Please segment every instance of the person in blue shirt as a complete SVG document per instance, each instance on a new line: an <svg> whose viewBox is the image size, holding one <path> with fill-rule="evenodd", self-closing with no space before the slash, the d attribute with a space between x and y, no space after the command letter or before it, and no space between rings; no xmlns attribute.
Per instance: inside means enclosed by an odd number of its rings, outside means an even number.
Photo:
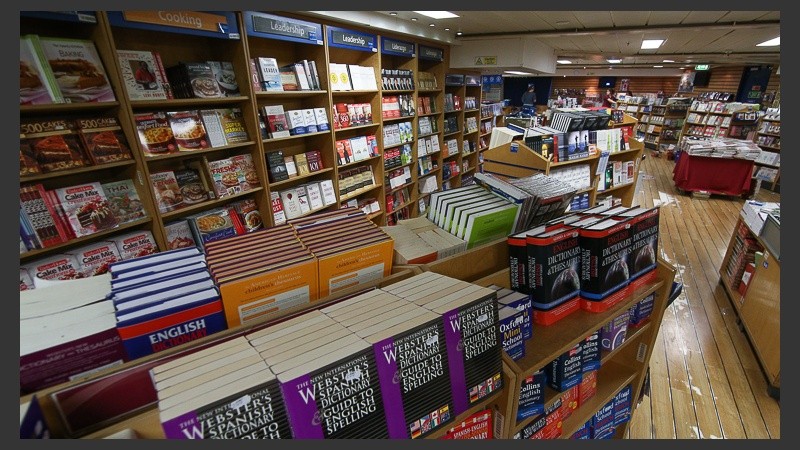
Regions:
<svg viewBox="0 0 800 450"><path fill-rule="evenodd" d="M523 106L534 106L537 99L534 86L529 86L527 91L522 95L522 102Z"/></svg>

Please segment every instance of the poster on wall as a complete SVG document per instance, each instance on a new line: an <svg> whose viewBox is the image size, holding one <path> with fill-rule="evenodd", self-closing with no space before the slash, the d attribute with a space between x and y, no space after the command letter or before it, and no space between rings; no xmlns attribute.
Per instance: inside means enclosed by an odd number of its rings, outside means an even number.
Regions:
<svg viewBox="0 0 800 450"><path fill-rule="evenodd" d="M628 78L624 78L620 80L620 84L619 91L623 93L627 93L629 90L629 80Z"/></svg>
<svg viewBox="0 0 800 450"><path fill-rule="evenodd" d="M678 88L679 93L689 92L693 92L694 85L695 71L686 71L682 74Z"/></svg>
<svg viewBox="0 0 800 450"><path fill-rule="evenodd" d="M499 102L503 101L503 77L499 74L494 75L482 75L482 82L483 100L491 102Z"/></svg>

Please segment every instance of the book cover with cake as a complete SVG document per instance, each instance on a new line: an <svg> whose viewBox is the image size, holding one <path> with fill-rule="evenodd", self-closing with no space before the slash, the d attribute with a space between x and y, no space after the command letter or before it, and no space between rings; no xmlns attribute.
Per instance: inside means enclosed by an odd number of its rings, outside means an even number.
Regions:
<svg viewBox="0 0 800 450"><path fill-rule="evenodd" d="M93 164L97 165L114 162L130 160L133 158L128 144L124 134L116 118L112 117L97 117L99 118L81 119L77 119L76 123L79 135L86 151Z"/></svg>
<svg viewBox="0 0 800 450"><path fill-rule="evenodd" d="M128 98L133 101L142 100L164 100L168 99L166 86L168 82L163 75L159 67L160 65L152 51L122 50L117 49L117 54L121 75L127 91Z"/></svg>
<svg viewBox="0 0 800 450"><path fill-rule="evenodd" d="M62 119L25 120L20 123L20 139L21 145L29 145L40 169L46 172L51 172L88 166L89 162L80 145L80 139L76 131L74 121Z"/></svg>
<svg viewBox="0 0 800 450"><path fill-rule="evenodd" d="M20 78L19 89L20 105L63 103L63 99L49 67L43 59L38 47L38 35L20 36Z"/></svg>
<svg viewBox="0 0 800 450"><path fill-rule="evenodd" d="M203 184L200 175L198 171L190 168L174 170L174 175L181 194L183 199L183 203L187 205L198 203L209 200L208 193Z"/></svg>
<svg viewBox="0 0 800 450"><path fill-rule="evenodd" d="M60 90L66 102L74 103L89 102L114 102L116 98L110 84L101 59L93 42L89 40L61 38L40 37L39 40L43 54L48 63Z"/></svg>
<svg viewBox="0 0 800 450"><path fill-rule="evenodd" d="M99 182L85 184L56 189L55 192L68 220L69 224L77 237L89 235L107 229L113 228L118 225L118 221L113 212L104 193L102 186Z"/></svg>
<svg viewBox="0 0 800 450"><path fill-rule="evenodd" d="M158 252L158 247L151 232L146 230L127 233L122 235L114 236L110 241L114 242L123 260L141 257L153 254Z"/></svg>
<svg viewBox="0 0 800 450"><path fill-rule="evenodd" d="M146 212L133 182L130 178L120 181L105 183L101 185L112 211L115 216L121 224L137 220L147 216Z"/></svg>
<svg viewBox="0 0 800 450"><path fill-rule="evenodd" d="M104 241L95 243L66 252L66 254L71 255L77 260L80 265L80 272L83 278L107 273L112 263L122 260L118 250L113 242Z"/></svg>

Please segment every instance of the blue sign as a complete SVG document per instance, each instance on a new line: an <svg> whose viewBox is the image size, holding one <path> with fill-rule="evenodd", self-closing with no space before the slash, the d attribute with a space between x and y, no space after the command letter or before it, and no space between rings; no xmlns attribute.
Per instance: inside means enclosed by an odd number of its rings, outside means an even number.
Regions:
<svg viewBox="0 0 800 450"><path fill-rule="evenodd" d="M382 38L381 41L382 53L401 56L414 57L415 55L415 44L407 42L386 38Z"/></svg>
<svg viewBox="0 0 800 450"><path fill-rule="evenodd" d="M328 43L330 47L334 47L371 52L377 52L377 47L376 45L377 39L376 35L369 34L345 29L336 27L328 27Z"/></svg>
<svg viewBox="0 0 800 450"><path fill-rule="evenodd" d="M245 11L243 14L245 27L247 35L256 37L319 45L323 45L323 40L322 25L297 19L257 12Z"/></svg>
<svg viewBox="0 0 800 450"><path fill-rule="evenodd" d="M483 75L482 78L482 83L484 86L489 85L501 85L503 80L502 79L502 75Z"/></svg>
<svg viewBox="0 0 800 450"><path fill-rule="evenodd" d="M419 47L419 58L422 59L438 61L444 61L444 50L439 48L428 47L421 45Z"/></svg>
<svg viewBox="0 0 800 450"><path fill-rule="evenodd" d="M19 16L46 19L58 20L72 22L93 23L97 23L96 13L93 11L21 11Z"/></svg>

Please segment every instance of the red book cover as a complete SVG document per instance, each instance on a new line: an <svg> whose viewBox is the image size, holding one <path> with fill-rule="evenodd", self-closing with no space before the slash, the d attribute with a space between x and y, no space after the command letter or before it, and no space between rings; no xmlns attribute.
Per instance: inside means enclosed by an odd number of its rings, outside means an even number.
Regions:
<svg viewBox="0 0 800 450"><path fill-rule="evenodd" d="M445 440L456 439L460 440L471 439L493 439L492 414L490 408L479 412L472 415L459 424L449 429L446 435L439 439Z"/></svg>
<svg viewBox="0 0 800 450"><path fill-rule="evenodd" d="M63 242L55 222L48 209L46 201L35 187L29 186L24 186L20 188L20 204L32 225L37 236L45 248L59 244Z"/></svg>
<svg viewBox="0 0 800 450"><path fill-rule="evenodd" d="M173 90L169 82L167 77L165 68L159 52L155 51L152 51L153 56L161 76L161 80L165 80L162 85L166 93L167 99L175 99L174 95Z"/></svg>
<svg viewBox="0 0 800 450"><path fill-rule="evenodd" d="M236 235L241 235L247 232L241 219L235 208L229 206L228 213L235 230Z"/></svg>
<svg viewBox="0 0 800 450"><path fill-rule="evenodd" d="M118 225L118 221L111 209L100 183L96 182L56 189L55 193L64 211L72 229L78 237L89 235L107 229L113 228Z"/></svg>
<svg viewBox="0 0 800 450"><path fill-rule="evenodd" d="M338 118L339 128L347 128L351 126L351 117L348 110L348 105L345 103L336 103L335 106L335 116Z"/></svg>
<svg viewBox="0 0 800 450"><path fill-rule="evenodd" d="M20 140L30 144L39 166L45 172L51 172L82 167L89 165L89 160L84 154L73 121L61 119L44 119L24 122L20 124Z"/></svg>
<svg viewBox="0 0 800 450"><path fill-rule="evenodd" d="M262 90L261 85L261 81L260 72L255 59L250 58L250 74L254 92L261 92Z"/></svg>
<svg viewBox="0 0 800 450"><path fill-rule="evenodd" d="M54 219L56 223L60 223L61 227L66 231L67 241L74 239L76 239L76 235L72 229L69 225L68 220L65 213L63 208L60 203L54 191L45 191L46 197L51 205L53 205L56 212Z"/></svg>
<svg viewBox="0 0 800 450"><path fill-rule="evenodd" d="M116 118L112 117L99 117L88 119L77 119L76 122L83 145L93 163L96 165L132 159L132 155L122 130Z"/></svg>
<svg viewBox="0 0 800 450"><path fill-rule="evenodd" d="M42 184L37 184L33 186L44 201L47 208L56 226L62 241L66 242L75 237L71 229L62 218L63 210L61 210L60 205L57 198L52 191L47 192Z"/></svg>

